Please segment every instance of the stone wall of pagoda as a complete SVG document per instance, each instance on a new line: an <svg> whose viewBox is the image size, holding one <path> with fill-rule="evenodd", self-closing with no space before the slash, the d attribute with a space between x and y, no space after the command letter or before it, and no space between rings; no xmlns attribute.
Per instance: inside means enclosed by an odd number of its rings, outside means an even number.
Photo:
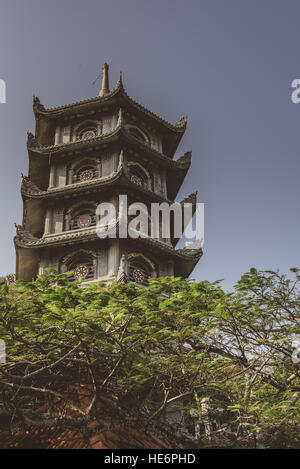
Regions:
<svg viewBox="0 0 300 469"><path fill-rule="evenodd" d="M64 199L59 205L55 204L49 204L45 212L44 237L49 237L69 231L75 230L79 233L79 230L95 229L96 223L95 215L97 206L100 202L107 202L111 203L115 206L117 212L118 204L117 196L107 194L101 197L97 196L87 196L76 198Z"/></svg>
<svg viewBox="0 0 300 469"><path fill-rule="evenodd" d="M56 187L62 187L71 184L87 181L96 178L107 177L117 170L119 156L116 151L106 151L100 154L87 154L79 156L68 162L62 162L52 161L49 178L49 189ZM85 167L86 168L91 169L84 172Z"/></svg>
<svg viewBox="0 0 300 469"><path fill-rule="evenodd" d="M66 120L63 122L58 122L55 128L54 139L51 143L53 145L58 145L76 142L88 138L92 138L103 135L106 135L116 130L120 122L120 109L118 112L94 115L88 118L72 119ZM122 110L122 115L123 119L126 123L127 130L138 139L160 153L162 150L162 136L158 134L156 130L149 126L146 122L142 122L131 114Z"/></svg>
<svg viewBox="0 0 300 469"><path fill-rule="evenodd" d="M98 242L92 242L86 245L62 247L44 249L41 255L39 265L39 274L47 273L45 269L49 267L61 272L75 270L77 266L83 266L89 269L88 282L100 280L108 280L120 278L123 272L119 270L122 265L122 258L126 258L126 265L125 269L127 277L137 281L138 279L131 278L133 274L142 275L139 271L143 272L147 271L147 276L153 277L174 275L174 262L169 259L167 255L165 257L154 255L150 248L138 248L129 243L123 243L116 239L108 239L103 241L100 248Z"/></svg>
<svg viewBox="0 0 300 469"><path fill-rule="evenodd" d="M85 182L97 178L104 178L110 176L117 170L119 162L119 155L117 151L107 151L88 154L77 157L68 162L52 161L49 173L49 184L48 189L52 189L58 187L63 187L67 185ZM167 199L167 193L166 170L152 164L142 159L139 153L128 152L126 156L127 169L134 182Z"/></svg>
<svg viewBox="0 0 300 469"><path fill-rule="evenodd" d="M43 237L50 241L58 235L63 236L68 233L75 232L78 234L82 233L95 232L96 228L97 222L101 224L100 220L97 220L96 214L96 210L99 203L111 203L115 208L116 218L120 217L119 196L116 194L107 194L101 196L97 195L66 199L58 205L53 203L48 205L48 207L45 211L45 217ZM161 231L157 242L171 246L170 238L164 238ZM151 211L149 211L148 223L148 236L151 236ZM134 197L129 195L127 199L128 206L137 201Z"/></svg>
<svg viewBox="0 0 300 469"><path fill-rule="evenodd" d="M56 145L68 143L77 141L86 138L94 137L107 134L111 132L116 129L118 122L118 113L114 112L116 113L94 116L87 119L74 120L70 120L62 123L56 126L55 133L55 137L54 144Z"/></svg>

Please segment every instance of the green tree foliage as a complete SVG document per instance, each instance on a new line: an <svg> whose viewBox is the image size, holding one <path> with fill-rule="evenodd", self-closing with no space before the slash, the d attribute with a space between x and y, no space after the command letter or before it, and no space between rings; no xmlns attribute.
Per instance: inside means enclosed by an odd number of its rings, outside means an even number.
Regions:
<svg viewBox="0 0 300 469"><path fill-rule="evenodd" d="M201 435L197 445L206 438L214 438L232 447L299 447L299 429L300 365L292 359L294 339L300 336L299 286L300 275L298 269L292 269L293 279L275 272L251 269L238 283L232 293L225 293L217 282L194 282L179 278L151 279L148 288L136 288L134 284L115 283L98 283L86 285L69 281L69 274L58 274L52 271L32 282L18 282L8 285L1 280L0 327L0 338L6 342L7 362L0 367L1 412L9 417L10 430L14 432L21 427L67 425L79 427L87 432L91 432L89 424L93 419L110 417L109 425L131 425L155 432L173 445L188 445L188 435L194 435L195 418L201 422L201 399L209 397L213 409L222 409L221 425L211 430L210 435ZM85 410L79 409L68 393L69 386L75 384L84 385L87 393L88 404ZM98 396L107 396L114 405L99 409L96 404ZM53 405L56 399L66 404L59 407ZM72 415L67 410L71 406L77 413Z"/></svg>

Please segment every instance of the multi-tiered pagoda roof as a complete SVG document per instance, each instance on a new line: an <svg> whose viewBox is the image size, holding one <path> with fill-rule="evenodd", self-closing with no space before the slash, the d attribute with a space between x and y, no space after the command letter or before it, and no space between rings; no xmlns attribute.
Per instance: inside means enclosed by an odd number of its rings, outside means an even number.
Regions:
<svg viewBox="0 0 300 469"><path fill-rule="evenodd" d="M121 74L114 90L109 91L108 80L108 67L105 63L103 70L102 87L98 97L55 108L46 109L37 97L33 97L33 108L36 122L35 135L28 133L27 144L29 159L29 176L22 176L21 191L24 206L23 223L16 226L15 242L17 257L17 278L30 280L50 266L59 271L73 270L87 281L118 279L129 279L145 284L148 277L171 275L188 277L202 254L201 248L189 249L175 249L178 239L172 233L169 238L101 239L97 235L95 209L98 204L104 201L112 202L118 211L118 194L126 194L129 200L142 202L149 206L153 202L173 204L191 163L191 151L174 161L174 155L186 128L186 118L180 119L177 124L172 125L131 99L125 92ZM190 202L196 207L196 194L191 194L181 203Z"/></svg>

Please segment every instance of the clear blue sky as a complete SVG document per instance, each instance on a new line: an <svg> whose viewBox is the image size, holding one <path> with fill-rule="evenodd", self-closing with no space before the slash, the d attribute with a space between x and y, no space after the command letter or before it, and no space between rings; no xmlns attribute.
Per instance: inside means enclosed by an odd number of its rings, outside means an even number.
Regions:
<svg viewBox="0 0 300 469"><path fill-rule="evenodd" d="M38 95L45 106L50 107L73 102L98 95L99 82L92 86L105 60L110 63L110 86L114 87L119 70L123 70L125 86L129 95L170 122L175 122L183 115L188 115L188 128L177 152L177 157L189 150L193 151L192 167L182 187L179 199L198 189L199 200L205 203L205 235L204 256L193 273L192 278L213 280L224 278L224 286L229 289L249 267L287 271L290 267L299 266L300 240L299 199L300 105L291 104L291 80L300 77L299 45L300 41L300 2L288 0L148 0L0 0L0 78L7 82L7 104L0 104L1 206L1 274L13 273L15 266L15 254L12 240L14 233L13 222L22 223L22 204L19 189L21 172L27 174L28 160L25 144L26 130L35 131L31 102L33 93Z"/></svg>

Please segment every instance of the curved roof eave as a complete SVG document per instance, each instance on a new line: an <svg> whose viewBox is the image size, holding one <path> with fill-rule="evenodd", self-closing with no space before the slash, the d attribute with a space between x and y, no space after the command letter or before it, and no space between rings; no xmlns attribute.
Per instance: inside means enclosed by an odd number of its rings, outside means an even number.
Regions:
<svg viewBox="0 0 300 469"><path fill-rule="evenodd" d="M133 143L139 146L142 150L150 154L172 166L176 170L180 170L186 173L190 166L191 152L188 152L177 160L173 160L167 156L132 136L127 132L123 125L119 125L111 132L88 139L65 143L57 145L45 146L37 144L35 139L30 133L27 135L31 136L27 139L27 147L28 151L37 154L49 156L51 153L51 157L64 152L78 150L87 148L91 148L91 143L96 145L109 142L119 135L121 135L126 139L128 143Z"/></svg>
<svg viewBox="0 0 300 469"><path fill-rule="evenodd" d="M123 171L119 170L114 172L107 176L100 178L95 178L94 180L71 184L59 187L55 187L47 190L41 190L34 184L24 178L21 184L21 192L25 197L30 198L51 198L61 194L64 195L64 194L69 195L70 192L79 192L108 185L120 179Z"/></svg>
<svg viewBox="0 0 300 469"><path fill-rule="evenodd" d="M158 123L162 125L173 133L182 134L185 132L187 121L185 117L180 119L175 125L170 123L161 117L146 108L130 97L126 92L121 82L119 82L114 90L113 90L106 95L101 97L95 97L69 104L52 108L46 108L42 105L37 97L33 97L33 109L36 116L41 115L51 118L61 117L65 113L78 111L92 105L107 105L114 97L119 96L122 100L122 98L130 105L131 105Z"/></svg>
<svg viewBox="0 0 300 469"><path fill-rule="evenodd" d="M146 188L141 187L138 185L133 183L127 175L123 168L114 172L107 176L100 178L96 178L92 180L79 183L69 184L65 186L57 187L46 190L41 190L27 178L23 176L23 179L21 185L21 193L25 198L34 199L42 199L56 197L62 195L62 196L66 195L68 197L71 191L74 194L92 190L96 191L101 188L107 185L111 188L111 184L117 181L124 184L132 189L160 202L173 203L169 199Z"/></svg>
<svg viewBox="0 0 300 469"><path fill-rule="evenodd" d="M96 228L91 229L77 230L54 234L50 237L40 238L35 237L25 230L22 226L18 226L16 235L14 238L15 246L32 249L62 245L85 241L87 239L96 241L100 239L97 234ZM172 247L161 241L150 238L138 238L133 240L135 244L142 244L161 252L165 252L167 254L184 262L184 261L191 262L196 264L202 255L202 249L184 249L176 250Z"/></svg>

